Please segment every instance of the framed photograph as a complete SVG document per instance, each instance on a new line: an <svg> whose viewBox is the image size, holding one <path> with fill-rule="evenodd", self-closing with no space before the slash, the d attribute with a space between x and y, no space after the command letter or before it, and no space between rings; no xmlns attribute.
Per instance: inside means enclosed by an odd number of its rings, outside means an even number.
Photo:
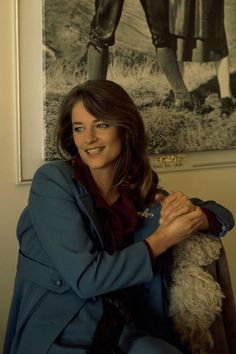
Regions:
<svg viewBox="0 0 236 354"><path fill-rule="evenodd" d="M142 113L149 138L148 152L153 166L158 172L236 166L236 111L224 116L220 115L222 103L219 96L220 88L217 74L216 58L200 59L179 59L181 63L181 72L186 86L193 100L193 106L179 107L175 104L178 100L159 62L158 53L158 37L148 15L147 5L142 6L140 0L125 0L123 7L117 10L116 27L106 45L109 50L109 64L107 70L107 78L116 82L127 90ZM63 96L74 86L84 81L90 76L95 57L91 56L88 61L87 48L96 47L94 30L95 0L15 0L16 96L17 136L17 183L30 183L34 172L41 163L58 158L53 141L53 130L59 106ZM224 11L224 24L229 55L231 92L236 97L236 0L229 1L216 0ZM177 25L172 19L188 18L184 12L175 16L175 1L169 0L168 18L171 35L175 40L176 56L180 55L179 48L191 49L196 48L189 42L179 43L179 35L175 33ZM205 5L208 1L196 0L199 7ZM222 78L227 86L227 70ZM179 4L188 4L189 0L179 0ZM193 16L189 7L183 11L190 11L189 15ZM159 1L154 1L156 7Z"/></svg>

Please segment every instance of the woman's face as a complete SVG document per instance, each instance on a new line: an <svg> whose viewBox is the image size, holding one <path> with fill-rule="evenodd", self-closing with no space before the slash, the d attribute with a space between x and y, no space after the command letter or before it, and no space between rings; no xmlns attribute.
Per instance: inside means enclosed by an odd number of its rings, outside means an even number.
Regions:
<svg viewBox="0 0 236 354"><path fill-rule="evenodd" d="M73 138L76 146L81 157L84 162L91 170L96 169L107 169L108 171L112 171L118 158L120 155L122 147L121 139L119 133L119 129L116 127L102 121L87 112L82 102L77 102L72 109L72 116Z"/></svg>

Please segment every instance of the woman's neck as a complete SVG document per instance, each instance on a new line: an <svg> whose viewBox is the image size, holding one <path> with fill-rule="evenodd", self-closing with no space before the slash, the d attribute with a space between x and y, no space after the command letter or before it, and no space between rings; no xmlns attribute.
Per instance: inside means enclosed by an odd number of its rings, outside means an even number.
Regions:
<svg viewBox="0 0 236 354"><path fill-rule="evenodd" d="M119 190L117 187L113 187L113 180L114 178L113 173L109 173L108 171L104 171L92 169L91 172L93 178L99 191L101 196L105 199L108 204L111 205L119 198L120 192L119 194Z"/></svg>

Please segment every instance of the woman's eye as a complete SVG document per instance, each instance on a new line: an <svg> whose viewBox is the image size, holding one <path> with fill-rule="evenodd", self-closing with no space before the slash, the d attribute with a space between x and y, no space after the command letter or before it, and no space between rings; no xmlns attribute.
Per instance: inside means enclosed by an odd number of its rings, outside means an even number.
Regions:
<svg viewBox="0 0 236 354"><path fill-rule="evenodd" d="M83 131L85 129L81 126L77 126L75 127L74 128L74 132L79 133Z"/></svg>
<svg viewBox="0 0 236 354"><path fill-rule="evenodd" d="M97 128L101 128L104 129L109 127L110 125L108 123L100 122L102 123L98 123L96 126Z"/></svg>

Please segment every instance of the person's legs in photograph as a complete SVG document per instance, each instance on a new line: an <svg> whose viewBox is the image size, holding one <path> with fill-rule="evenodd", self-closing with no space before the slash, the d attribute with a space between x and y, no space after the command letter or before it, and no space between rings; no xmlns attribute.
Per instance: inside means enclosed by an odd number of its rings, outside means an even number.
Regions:
<svg viewBox="0 0 236 354"><path fill-rule="evenodd" d="M171 36L169 30L169 14L168 1L164 0L141 0L142 5L152 37L152 42L156 49L158 63L170 86L174 93L170 92L171 97L167 97L167 99L163 101L163 104L168 107L174 105L179 110L186 109L193 110L193 103L191 95L188 91L178 66L175 50L172 47Z"/></svg>
<svg viewBox="0 0 236 354"><path fill-rule="evenodd" d="M88 49L87 54L87 67L88 79L106 79L109 62L109 46L113 45L115 41L115 32L119 22L121 16L124 0L95 0L95 14L92 21L90 30L89 39Z"/></svg>
<svg viewBox="0 0 236 354"><path fill-rule="evenodd" d="M177 62L175 53L172 48L157 48L157 56L159 63L160 67L162 70L171 87L174 92L174 105L177 110L188 109L193 111L193 101L191 95L186 86L182 75Z"/></svg>
<svg viewBox="0 0 236 354"><path fill-rule="evenodd" d="M230 75L229 64L229 60L228 56L227 56L219 60L215 61L214 62L215 68L219 86L221 105L221 116L229 116L234 110L234 104L232 99L232 95L230 87Z"/></svg>
<svg viewBox="0 0 236 354"><path fill-rule="evenodd" d="M87 53L87 67L88 79L93 80L97 79L104 80L106 79L107 75L108 68L109 62L109 49L108 47L102 48L92 46L94 45L89 45Z"/></svg>

